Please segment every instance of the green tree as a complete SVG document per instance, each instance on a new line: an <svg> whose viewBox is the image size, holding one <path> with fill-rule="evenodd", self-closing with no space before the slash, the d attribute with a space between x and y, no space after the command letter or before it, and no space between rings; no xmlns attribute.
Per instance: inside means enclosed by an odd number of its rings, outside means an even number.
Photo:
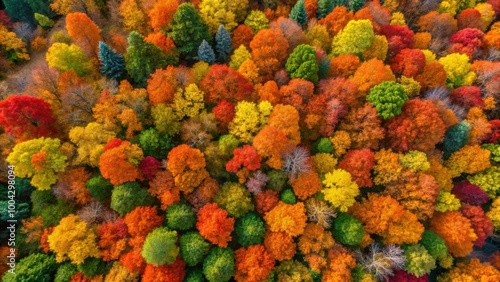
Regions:
<svg viewBox="0 0 500 282"><path fill-rule="evenodd" d="M404 104L408 99L403 86L398 83L390 81L385 81L371 88L369 93L366 98L377 110L377 115L384 119L388 119L400 114L401 114L402 108Z"/></svg>
<svg viewBox="0 0 500 282"><path fill-rule="evenodd" d="M450 157L452 153L457 151L467 144L469 135L470 125L467 121L463 121L449 128L448 128L445 134L445 138L443 144L444 156L446 159Z"/></svg>
<svg viewBox="0 0 500 282"><path fill-rule="evenodd" d="M207 62L209 64L213 64L215 61L215 54L212 48L204 38L198 49L198 60Z"/></svg>
<svg viewBox="0 0 500 282"><path fill-rule="evenodd" d="M233 275L235 271L235 267L234 254L233 250L229 248L225 248L215 247L211 251L207 258L204 260L203 267L203 272L205 276L209 282L225 282L230 280Z"/></svg>
<svg viewBox="0 0 500 282"><path fill-rule="evenodd" d="M164 55L161 49L152 43L144 41L144 37L134 30L129 35L127 52L125 56L126 70L135 83L137 87L144 87L147 85L147 81L151 73L152 73L157 69L161 69L168 65L174 65L178 63L175 59L171 58L171 61Z"/></svg>
<svg viewBox="0 0 500 282"><path fill-rule="evenodd" d="M28 23L34 26L36 23L34 16L34 12L26 0L3 0L5 7L5 11L10 17L13 22L19 21Z"/></svg>
<svg viewBox="0 0 500 282"><path fill-rule="evenodd" d="M422 233L422 237L419 243L419 244L425 247L431 256L435 258L436 259L441 258L445 258L447 255L447 247L444 240L437 234L434 232L430 230L426 230Z"/></svg>
<svg viewBox="0 0 500 282"><path fill-rule="evenodd" d="M50 255L39 253L34 253L20 260L16 265L15 274L7 273L3 276L2 281L5 282L36 281L45 282L49 282L54 281L54 276L57 270L58 265L54 257Z"/></svg>
<svg viewBox="0 0 500 282"><path fill-rule="evenodd" d="M34 16L37 21L41 27L47 30L51 29L55 24L55 22L48 17L43 14L35 13Z"/></svg>
<svg viewBox="0 0 500 282"><path fill-rule="evenodd" d="M71 280L71 276L73 276L78 271L76 266L73 264L68 262L68 263L61 264L57 270L56 274L54 278L54 282L66 282Z"/></svg>
<svg viewBox="0 0 500 282"><path fill-rule="evenodd" d="M293 7L290 12L289 17L291 19L295 21L300 25L304 27L307 22L307 13L305 7L304 0L299 0Z"/></svg>
<svg viewBox="0 0 500 282"><path fill-rule="evenodd" d="M109 47L105 42L99 41L99 47L98 56L101 63L101 67L100 72L110 79L121 80L125 75L125 60L123 55L119 54L114 50Z"/></svg>
<svg viewBox="0 0 500 282"><path fill-rule="evenodd" d="M142 249L141 255L143 256L147 263L156 266L164 265L166 263L170 264L174 263L176 259L179 254L179 248L176 244L177 240L177 231L169 231L167 228L161 227L155 229L147 235L145 242Z"/></svg>
<svg viewBox="0 0 500 282"><path fill-rule="evenodd" d="M49 66L57 69L62 72L73 70L80 76L85 76L91 71L92 67L92 63L79 46L72 44L70 45L63 43L56 42L49 48L46 54L46 60Z"/></svg>
<svg viewBox="0 0 500 282"><path fill-rule="evenodd" d="M346 213L341 213L337 215L335 221L333 231L336 240L343 244L348 245L356 245L361 241L364 236L365 232L362 223L357 219L353 216Z"/></svg>
<svg viewBox="0 0 500 282"><path fill-rule="evenodd" d="M319 80L318 76L319 66L315 56L316 56L316 50L310 46L305 44L301 44L294 49L292 53L289 57L285 65L287 73L289 74L291 78L300 78L308 80L315 83Z"/></svg>
<svg viewBox="0 0 500 282"><path fill-rule="evenodd" d="M170 23L171 30L168 35L173 39L176 46L181 54L193 57L195 56L199 46L203 40L210 41L210 36L207 25L203 21L197 12L194 6L188 3L184 3L178 6L177 13L174 14L173 19Z"/></svg>
<svg viewBox="0 0 500 282"><path fill-rule="evenodd" d="M352 20L354 21L349 21L347 25L334 37L332 47L332 54L335 56L347 54L360 54L371 46L375 36L372 24L371 24L370 20Z"/></svg>
<svg viewBox="0 0 500 282"><path fill-rule="evenodd" d="M189 205L182 203L176 203L171 205L166 209L166 213L167 227L171 229L178 230L187 230L193 228L197 220L196 214Z"/></svg>
<svg viewBox="0 0 500 282"><path fill-rule="evenodd" d="M247 248L249 245L260 244L263 242L263 238L266 230L263 221L260 216L259 216L254 213L249 213L244 216L236 221L235 226L235 232L238 239L238 243Z"/></svg>
<svg viewBox="0 0 500 282"><path fill-rule="evenodd" d="M90 257L90 258L85 259L83 263L77 265L77 269L78 271L83 273L86 277L92 277L98 275L107 273L109 269L108 264L101 259L97 258Z"/></svg>
<svg viewBox="0 0 500 282"><path fill-rule="evenodd" d="M319 20L327 16L334 8L334 0L319 0L317 4L317 11L316 16L317 14L317 19Z"/></svg>
<svg viewBox="0 0 500 282"><path fill-rule="evenodd" d="M223 63L225 63L229 56L231 52L231 46L232 42L231 37L229 33L224 27L225 26L220 25L215 36L216 44L216 48L215 48L218 56L218 60Z"/></svg>
<svg viewBox="0 0 500 282"><path fill-rule="evenodd" d="M211 244L206 241L198 232L189 232L181 236L179 243L180 247L180 253L182 258L188 266L194 266L202 262L203 260L208 254L210 250Z"/></svg>
<svg viewBox="0 0 500 282"><path fill-rule="evenodd" d="M34 13L42 14L47 16L51 18L53 18L56 14L51 10L49 5L51 4L52 0L24 0L31 8Z"/></svg>
<svg viewBox="0 0 500 282"><path fill-rule="evenodd" d="M172 137L166 133L160 134L156 128L150 128L141 132L139 136L139 144L143 151L145 156L152 156L159 160L163 159L167 155L169 150L175 146L175 144Z"/></svg>
<svg viewBox="0 0 500 282"><path fill-rule="evenodd" d="M349 0L348 7L349 10L352 11L356 12L361 9L364 5L366 0Z"/></svg>
<svg viewBox="0 0 500 282"><path fill-rule="evenodd" d="M86 186L90 193L93 197L100 201L104 201L110 197L113 189L113 186L108 179L106 179L100 174L96 174L98 175L95 175L87 181Z"/></svg>
<svg viewBox="0 0 500 282"><path fill-rule="evenodd" d="M280 196L280 200L284 202L285 203L290 204L294 204L297 202L297 198L293 192L293 190L291 189L285 189L285 190L281 192Z"/></svg>
<svg viewBox="0 0 500 282"><path fill-rule="evenodd" d="M112 192L111 199L110 207L117 212L122 216L130 212L139 206L147 206L153 204L154 200L148 193L147 189L140 187L139 183L135 182L128 182L121 185L115 186Z"/></svg>

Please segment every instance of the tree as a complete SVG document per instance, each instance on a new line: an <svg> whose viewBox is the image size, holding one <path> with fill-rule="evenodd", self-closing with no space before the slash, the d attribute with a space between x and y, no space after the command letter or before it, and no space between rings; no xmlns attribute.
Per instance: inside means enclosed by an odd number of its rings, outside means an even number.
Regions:
<svg viewBox="0 0 500 282"><path fill-rule="evenodd" d="M474 231L469 220L457 211L442 213L436 212L432 218L430 224L430 229L443 238L447 246L449 252L456 257L463 257L473 251L473 244L476 240L477 236Z"/></svg>
<svg viewBox="0 0 500 282"><path fill-rule="evenodd" d="M348 245L356 245L361 242L365 234L364 228L360 221L353 216L349 214L345 213L341 213L336 216L334 227L334 231L335 239L339 241L340 243Z"/></svg>
<svg viewBox="0 0 500 282"><path fill-rule="evenodd" d="M359 189L357 183L352 180L350 173L342 169L337 169L332 172L326 174L323 183L323 187L322 192L324 196L325 200L332 204L333 207L343 212L346 212L348 208L352 206L355 202L355 198L359 193Z"/></svg>
<svg viewBox="0 0 500 282"><path fill-rule="evenodd" d="M305 228L307 219L305 207L303 202L299 202L293 205L287 204L283 202L279 202L277 206L276 206L265 215L264 219L269 226L269 231L274 232L284 232L293 237L297 237L303 233Z"/></svg>
<svg viewBox="0 0 500 282"><path fill-rule="evenodd" d="M102 39L100 35L101 30L99 28L86 14L82 13L71 13L66 16L66 28L70 37L71 37L74 43L80 46L87 56L91 57L98 58L98 44Z"/></svg>
<svg viewBox="0 0 500 282"><path fill-rule="evenodd" d="M426 151L432 149L439 142L443 140L445 132L445 127L444 123L437 112L437 107L431 100L410 100L403 105L402 114L389 120L386 125L387 133L387 137L393 149L399 151L405 151L414 149L422 151Z"/></svg>
<svg viewBox="0 0 500 282"><path fill-rule="evenodd" d="M174 15L177 10L179 5L177 0L170 0L166 1L156 1L153 6L151 10L149 10L148 14L150 21L149 20L150 25L154 30L158 32L160 31L164 31L168 30L169 24L172 20Z"/></svg>
<svg viewBox="0 0 500 282"><path fill-rule="evenodd" d="M78 216L74 215L70 215L63 218L48 237L48 242L51 250L56 253L56 262L62 262L68 259L70 259L73 264L81 264L86 258L99 256L99 250L96 241L97 237L95 233L92 229L87 228L87 223L80 220Z"/></svg>
<svg viewBox="0 0 500 282"><path fill-rule="evenodd" d="M169 59L163 54L161 49L152 43L144 41L144 37L133 30L129 35L127 52L125 56L126 69L129 74L138 87L142 87L146 86L147 80L151 74L157 69L160 69L169 64L176 64L177 62Z"/></svg>
<svg viewBox="0 0 500 282"><path fill-rule="evenodd" d="M56 183L57 179L56 172L63 172L67 165L67 158L60 150L61 145L59 139L55 139L40 137L42 138L34 139L17 144L7 158L6 161L15 166L14 171L17 176L22 177L31 177L31 184L39 190L48 190L52 184Z"/></svg>
<svg viewBox="0 0 500 282"><path fill-rule="evenodd" d="M308 45L303 44L296 47L290 55L287 60L286 65L286 69L291 78L300 78L308 80L314 83L318 82L318 74L319 68L318 63L316 59L316 50Z"/></svg>
<svg viewBox="0 0 500 282"><path fill-rule="evenodd" d="M237 71L227 66L227 65L216 64L211 66L205 76L199 83L199 87L205 94L205 102L208 104L215 104L222 100L226 100L232 102L246 101L251 100L251 95L253 91L253 85L242 75Z"/></svg>
<svg viewBox="0 0 500 282"><path fill-rule="evenodd" d="M125 60L123 55L119 54L114 50L109 47L106 43L100 41L98 47L98 53L99 61L101 62L101 66L100 70L102 74L111 79L118 80L122 79L125 75Z"/></svg>
<svg viewBox="0 0 500 282"><path fill-rule="evenodd" d="M261 281L267 278L274 267L274 259L267 251L262 245L253 245L246 248L241 248L235 251L235 259L236 271L234 275L236 281Z"/></svg>
<svg viewBox="0 0 500 282"><path fill-rule="evenodd" d="M408 99L404 89L400 84L390 81L385 81L371 88L369 93L366 98L377 110L377 115L381 117L385 120L389 119L400 114L401 114L401 110L404 104Z"/></svg>
<svg viewBox="0 0 500 282"><path fill-rule="evenodd" d="M226 248L216 247L211 250L209 256L204 260L203 267L203 273L209 282L225 282L229 281L234 274L235 270L234 251L230 248Z"/></svg>
<svg viewBox="0 0 500 282"><path fill-rule="evenodd" d="M168 35L173 39L180 53L184 55L188 55L192 57L196 55L197 48L203 40L210 41L210 37L207 26L198 14L194 6L188 3L184 3L179 6L170 23L171 30Z"/></svg>
<svg viewBox="0 0 500 282"><path fill-rule="evenodd" d="M34 17L34 13L28 2L25 0L17 1L19 0L4 0L5 9L6 13L10 16L13 22L19 21L28 23L34 26L36 23Z"/></svg>
<svg viewBox="0 0 500 282"><path fill-rule="evenodd" d="M370 89L374 86L379 84L385 81L396 81L395 77L389 66L384 65L382 61L376 58L362 63L360 67L356 70L354 74L350 79L353 82L358 86L358 90L363 93L368 93Z"/></svg>
<svg viewBox="0 0 500 282"><path fill-rule="evenodd" d="M336 56L340 55L349 54L356 54L361 53L367 49L371 46L374 39L374 33L372 23L368 20L354 20L348 22L346 26L334 37L332 45L332 54Z"/></svg>
<svg viewBox="0 0 500 282"><path fill-rule="evenodd" d="M307 22L307 12L306 12L304 0L299 0L293 7L290 12L289 17L291 19L295 21L300 25L304 27Z"/></svg>
<svg viewBox="0 0 500 282"><path fill-rule="evenodd" d="M48 17L42 14L35 13L34 16L40 26L46 30L50 30L55 24L55 22Z"/></svg>
<svg viewBox="0 0 500 282"><path fill-rule="evenodd" d="M32 138L36 138L44 136L53 136L56 131L54 118L49 103L48 103L41 99L29 96L23 96L13 95L0 102L0 126L2 126L7 133L11 134L20 141Z"/></svg>
<svg viewBox="0 0 500 282"><path fill-rule="evenodd" d="M81 12L90 15L96 14L98 11L98 7L94 1L86 0L54 0L50 6L53 11L60 15L66 15L73 12Z"/></svg>
<svg viewBox="0 0 500 282"><path fill-rule="evenodd" d="M74 160L76 164L87 164L93 166L98 166L99 157L102 153L104 149L104 144L108 142L115 135L113 132L103 129L101 125L97 123L90 123L85 127L75 127L70 130L69 134L69 138L73 143L77 145L77 151L78 155L76 159Z"/></svg>
<svg viewBox="0 0 500 282"><path fill-rule="evenodd" d="M287 52L289 45L286 39L280 30L270 29L265 29L260 31L255 35L250 43L251 53L255 63L259 69L260 74L264 80L268 80L272 78L275 72L279 69L287 55Z"/></svg>
<svg viewBox="0 0 500 282"><path fill-rule="evenodd" d="M27 50L27 44L13 32L9 31L4 25L0 25L0 47L4 56L7 60L15 62L29 60L30 57Z"/></svg>
<svg viewBox="0 0 500 282"><path fill-rule="evenodd" d="M165 218L157 214L156 208L152 206L147 206L151 203L144 203L140 206L131 209L131 211L126 214L124 218L124 222L127 226L127 230L131 237L128 241L128 245L132 247L139 252L137 255L142 258L140 254L141 249L148 234L152 232L156 228L161 226Z"/></svg>
<svg viewBox="0 0 500 282"><path fill-rule="evenodd" d="M256 244L260 244L263 242L263 238L266 230L265 231L264 223L261 218L254 213L247 213L246 215L240 218L236 221L235 228L235 232L238 239L238 243L245 247Z"/></svg>
<svg viewBox="0 0 500 282"><path fill-rule="evenodd" d="M54 276L58 268L58 264L52 255L49 255L41 253L33 253L21 259L16 265L15 274L9 273L6 272L2 280L6 282L25 281L35 281L45 282L54 281Z"/></svg>
<svg viewBox="0 0 500 282"><path fill-rule="evenodd" d="M216 44L216 49L218 57L219 62L226 62L226 61L229 56L231 52L231 48L232 42L229 32L223 27L225 26L220 25L215 36Z"/></svg>
<svg viewBox="0 0 500 282"><path fill-rule="evenodd" d="M40 0L42 1L34 0L25 0L25 1L31 8L34 13L44 14L45 15L49 17L53 17L55 16L54 12L50 9L50 6L49 6L52 1L48 0Z"/></svg>
<svg viewBox="0 0 500 282"><path fill-rule="evenodd" d="M150 232L147 236L144 243L141 254L145 259L147 263L156 266L160 266L166 264L173 264L176 260L179 253L179 248L176 244L177 240L177 231L170 231L166 228L162 227L154 229L151 233Z"/></svg>
<svg viewBox="0 0 500 282"><path fill-rule="evenodd" d="M175 203L166 209L166 213L167 227L174 230L186 230L190 229L195 226L196 220L196 215L189 205L181 203Z"/></svg>
<svg viewBox="0 0 500 282"><path fill-rule="evenodd" d="M220 247L227 247L228 243L231 239L231 233L234 229L234 219L228 216L228 214L225 210L220 208L216 203L211 203L202 207L198 212L198 220L196 224L196 227L201 235L210 242Z"/></svg>
<svg viewBox="0 0 500 282"><path fill-rule="evenodd" d="M186 274L185 262L179 258L172 264L167 264L160 266L155 266L149 263L145 268L143 276L141 281L148 282L180 282L184 281L184 278Z"/></svg>
<svg viewBox="0 0 500 282"><path fill-rule="evenodd" d="M344 155L343 160L339 162L338 167L350 173L353 181L357 183L359 187L371 187L373 183L372 183L370 171L372 170L375 165L374 160L374 153L367 148L359 150L350 150Z"/></svg>
<svg viewBox="0 0 500 282"><path fill-rule="evenodd" d="M391 68L394 73L407 77L414 77L419 74L423 71L426 64L425 56L423 52L417 49L402 49L397 55L392 58L391 63Z"/></svg>
<svg viewBox="0 0 500 282"><path fill-rule="evenodd" d="M254 34L252 29L246 25L245 24L241 24L233 31L232 36L233 34L232 41L232 49L235 49L242 45L243 45L247 48L249 48L250 41L253 39Z"/></svg>
<svg viewBox="0 0 500 282"><path fill-rule="evenodd" d="M269 21L266 16L262 11L258 10L252 10L245 19L244 24L250 28L254 32L252 33L256 34L260 31L269 27Z"/></svg>
<svg viewBox="0 0 500 282"><path fill-rule="evenodd" d="M135 31L142 34L146 34L148 30L147 29L148 25L147 24L147 17L142 8L141 1L133 0L126 0L121 2L118 11L122 17L121 16L123 25L127 31L131 32Z"/></svg>
<svg viewBox="0 0 500 282"><path fill-rule="evenodd" d="M219 26L223 26L230 31L237 26L236 15L235 16L236 10L231 9L230 5L235 6L230 4L232 2L225 0L202 0L199 6L199 12L201 17L208 27L210 34L215 34ZM241 3L241 10L245 9L248 3L245 4Z"/></svg>
<svg viewBox="0 0 500 282"><path fill-rule="evenodd" d="M215 54L212 48L208 43L206 40L203 40L200 45L198 49L198 60L207 62L209 64L213 64L215 61Z"/></svg>
<svg viewBox="0 0 500 282"><path fill-rule="evenodd" d="M239 218L243 216L250 211L254 210L254 206L251 200L251 195L247 188L242 185L237 183L231 182L226 182L219 188L213 200L219 207L227 211L229 215L235 218Z"/></svg>
<svg viewBox="0 0 500 282"><path fill-rule="evenodd" d="M49 66L57 69L62 72L70 71L74 71L80 76L84 76L90 73L92 68L92 63L89 59L85 54L81 48L73 44L69 45L65 43L60 43L56 42L49 48L46 54L46 60Z"/></svg>
<svg viewBox="0 0 500 282"><path fill-rule="evenodd" d="M317 11L316 16L318 20L320 20L328 15L334 8L334 0L319 0L317 4Z"/></svg>
<svg viewBox="0 0 500 282"><path fill-rule="evenodd" d="M385 129L381 126L382 120L377 115L376 109L369 103L365 103L363 107L358 108L351 110L345 118L339 123L339 129L348 134L350 146L354 149L370 148L376 150L379 148L380 142L385 136ZM334 146L335 150L339 150L341 146Z"/></svg>
<svg viewBox="0 0 500 282"><path fill-rule="evenodd" d="M405 271L416 276L417 277L421 277L426 275L432 271L436 266L434 258L432 257L424 247L418 244L414 244L409 246L405 248L405 253L406 261Z"/></svg>
<svg viewBox="0 0 500 282"><path fill-rule="evenodd" d="M112 191L111 198L110 207L122 216L132 211L139 206L145 206L150 205L154 202L154 198L151 197L146 189L141 187L137 182L128 182L114 187Z"/></svg>
<svg viewBox="0 0 500 282"><path fill-rule="evenodd" d="M183 144L173 148L168 155L167 169L171 172L174 178L175 184L180 190L188 194L194 190L208 175L208 173L205 168L206 164L204 156L200 150L191 148L187 144Z"/></svg>
<svg viewBox="0 0 500 282"><path fill-rule="evenodd" d="M180 254L182 258L188 266L195 266L203 261L208 254L210 250L210 243L206 242L200 234L196 232L189 232L182 235L179 240L180 250Z"/></svg>
<svg viewBox="0 0 500 282"><path fill-rule="evenodd" d="M453 53L439 59L439 61L443 66L447 76L447 86L451 88L456 88L460 86L466 85L471 85L476 78L476 74L472 71L470 71L470 65L468 56L464 54Z"/></svg>
<svg viewBox="0 0 500 282"><path fill-rule="evenodd" d="M406 26L396 25L389 24L391 25L386 25L382 26L381 34L386 37L389 45L389 58L397 54L402 50L408 48L410 49L414 47L415 41L414 36L414 32Z"/></svg>

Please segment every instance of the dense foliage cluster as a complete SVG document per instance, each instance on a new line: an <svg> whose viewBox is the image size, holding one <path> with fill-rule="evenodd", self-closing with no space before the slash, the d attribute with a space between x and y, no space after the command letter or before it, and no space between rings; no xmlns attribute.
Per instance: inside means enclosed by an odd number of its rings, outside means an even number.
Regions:
<svg viewBox="0 0 500 282"><path fill-rule="evenodd" d="M17 263L14 276L5 263L1 264L2 281L204 282L431 281L500 281L500 5L500 0L454 1L338 0L3 0L5 8L0 13L0 203L2 262L15 247ZM15 246L7 245L9 232L4 223L14 216L17 221ZM8 174L15 173L15 214L10 214L12 199Z"/></svg>

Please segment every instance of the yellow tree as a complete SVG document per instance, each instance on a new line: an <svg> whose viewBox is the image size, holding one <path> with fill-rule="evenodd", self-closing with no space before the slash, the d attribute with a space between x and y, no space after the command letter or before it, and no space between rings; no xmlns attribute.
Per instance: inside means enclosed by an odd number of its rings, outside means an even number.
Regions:
<svg viewBox="0 0 500 282"><path fill-rule="evenodd" d="M215 34L219 26L223 25L227 31L231 32L237 25L236 17L235 13L229 6L229 2L239 2L241 1L218 0L202 0L199 7L200 14L203 20L207 25L211 34Z"/></svg>
<svg viewBox="0 0 500 282"><path fill-rule="evenodd" d="M73 12L82 12L86 14L93 14L98 11L98 7L93 0L53 0L51 5L50 3L50 8L58 14L61 15L66 15Z"/></svg>
<svg viewBox="0 0 500 282"><path fill-rule="evenodd" d="M115 137L115 133L107 130L103 128L101 124L94 122L92 122L83 127L78 126L71 129L69 133L69 137L72 143L77 144L77 151L78 155L74 162L76 164L84 164L96 167L98 166L99 158L104 150L104 146L111 138Z"/></svg>
<svg viewBox="0 0 500 282"><path fill-rule="evenodd" d="M123 24L126 30L131 31L136 31L142 34L147 34L147 18L145 14L137 0L124 0L119 7L119 11L122 16L123 20Z"/></svg>
<svg viewBox="0 0 500 282"><path fill-rule="evenodd" d="M14 171L17 177L26 177L31 178L31 184L40 190L48 190L52 184L56 183L57 179L56 173L64 171L67 165L67 158L60 149L61 145L59 139L42 138L34 139L17 144L7 158L7 162L14 166L15 166Z"/></svg>
<svg viewBox="0 0 500 282"><path fill-rule="evenodd" d="M94 229L88 227L86 222L82 221L78 216L72 214L63 218L48 237L47 241L51 250L56 253L56 261L61 262L70 259L73 264L82 264L86 258L92 257L96 258L99 257L100 252L97 243L97 236Z"/></svg>

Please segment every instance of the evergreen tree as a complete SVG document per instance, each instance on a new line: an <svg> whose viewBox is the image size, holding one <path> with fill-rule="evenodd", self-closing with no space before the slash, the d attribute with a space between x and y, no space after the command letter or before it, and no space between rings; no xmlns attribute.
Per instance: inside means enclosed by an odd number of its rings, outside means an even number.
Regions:
<svg viewBox="0 0 500 282"><path fill-rule="evenodd" d="M219 61L221 62L225 62L229 56L231 52L231 47L232 41L229 32L225 29L223 25L220 25L217 32L215 37L216 41L216 49Z"/></svg>
<svg viewBox="0 0 500 282"><path fill-rule="evenodd" d="M118 80L124 77L125 71L125 61L123 55L119 54L114 50L109 47L105 42L99 41L99 51L98 55L101 63L101 73L108 77L108 78Z"/></svg>
<svg viewBox="0 0 500 282"><path fill-rule="evenodd" d="M37 13L45 15L49 17L50 18L54 17L56 14L50 9L49 5L51 4L52 0L24 0L31 8L34 13Z"/></svg>
<svg viewBox="0 0 500 282"><path fill-rule="evenodd" d="M34 26L36 23L34 16L34 13L32 9L25 0L3 0L5 7L6 12L10 17L13 22L19 21L28 23Z"/></svg>
<svg viewBox="0 0 500 282"><path fill-rule="evenodd" d="M365 0L351 0L349 1L348 10L356 12L361 9L364 5L365 4Z"/></svg>
<svg viewBox="0 0 500 282"><path fill-rule="evenodd" d="M294 20L295 21L300 25L304 27L307 22L307 13L305 7L304 0L299 0L294 6L290 12L289 17L289 18Z"/></svg>
<svg viewBox="0 0 500 282"><path fill-rule="evenodd" d="M168 35L172 38L180 53L184 55L195 56L198 48L203 40L211 41L207 26L203 21L192 4L184 3L178 6L177 13L174 14L173 19L170 23L171 31Z"/></svg>
<svg viewBox="0 0 500 282"><path fill-rule="evenodd" d="M332 0L333 2L334 7L343 6L347 6L347 0Z"/></svg>
<svg viewBox="0 0 500 282"><path fill-rule="evenodd" d="M213 50L206 40L203 40L198 49L198 60L208 62L206 63L213 64L215 61L215 55Z"/></svg>
<svg viewBox="0 0 500 282"><path fill-rule="evenodd" d="M178 62L168 61L167 59L163 54L161 49L152 43L148 42L145 42L143 36L133 30L129 35L127 52L125 56L126 69L130 76L138 87L146 87L148 77L157 69L163 68L169 64L175 64Z"/></svg>
<svg viewBox="0 0 500 282"><path fill-rule="evenodd" d="M317 6L317 18L318 20L323 18L327 16L334 8L334 0L319 0Z"/></svg>

